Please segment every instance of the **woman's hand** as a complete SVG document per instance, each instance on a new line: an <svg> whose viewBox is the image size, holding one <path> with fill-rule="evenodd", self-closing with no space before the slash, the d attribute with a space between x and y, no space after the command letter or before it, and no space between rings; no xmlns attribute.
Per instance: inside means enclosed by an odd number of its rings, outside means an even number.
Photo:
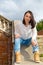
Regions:
<svg viewBox="0 0 43 65"><path fill-rule="evenodd" d="M37 42L34 40L32 40L32 44L33 46L37 45Z"/></svg>
<svg viewBox="0 0 43 65"><path fill-rule="evenodd" d="M19 38L20 36L21 35L17 34L16 33L15 38Z"/></svg>

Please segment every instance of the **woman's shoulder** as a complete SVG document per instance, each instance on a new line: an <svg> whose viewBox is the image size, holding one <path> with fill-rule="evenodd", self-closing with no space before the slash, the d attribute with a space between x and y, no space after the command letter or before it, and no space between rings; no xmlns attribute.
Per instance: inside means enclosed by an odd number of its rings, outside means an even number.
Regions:
<svg viewBox="0 0 43 65"><path fill-rule="evenodd" d="M23 27L22 22L23 21L18 20L14 21L14 27L18 29L22 29Z"/></svg>
<svg viewBox="0 0 43 65"><path fill-rule="evenodd" d="M19 20L15 20L14 23L14 25L18 26L23 22Z"/></svg>

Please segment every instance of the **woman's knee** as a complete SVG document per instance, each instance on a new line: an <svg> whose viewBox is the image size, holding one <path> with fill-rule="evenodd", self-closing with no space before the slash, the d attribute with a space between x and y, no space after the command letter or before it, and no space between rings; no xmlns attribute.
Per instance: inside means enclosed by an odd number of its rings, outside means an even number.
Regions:
<svg viewBox="0 0 43 65"><path fill-rule="evenodd" d="M14 42L17 44L18 43L20 43L20 38L18 37L19 38L15 38Z"/></svg>
<svg viewBox="0 0 43 65"><path fill-rule="evenodd" d="M20 38L17 34L17 36L15 35L14 43L16 44L20 44Z"/></svg>

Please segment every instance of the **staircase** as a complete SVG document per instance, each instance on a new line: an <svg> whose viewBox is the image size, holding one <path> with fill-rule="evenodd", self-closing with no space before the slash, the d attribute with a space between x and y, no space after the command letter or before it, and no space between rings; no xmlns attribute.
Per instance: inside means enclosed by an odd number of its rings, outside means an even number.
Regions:
<svg viewBox="0 0 43 65"><path fill-rule="evenodd" d="M15 59L14 50L13 52L12 61L12 65L27 65L25 64L30 65L43 65L43 62L37 63L34 62L32 50L32 46L30 45L29 47L23 46L21 48L21 63L20 64L16 64L14 61ZM39 40L38 41L40 47L41 45L43 42L41 42L39 41L41 37L42 40L43 37L38 36L40 37L38 37ZM39 49L41 50L40 53L43 53L41 49L41 48ZM16 25L18 21L13 24Z"/></svg>
<svg viewBox="0 0 43 65"><path fill-rule="evenodd" d="M14 58L14 51L13 54L13 61L12 65L27 65L25 64L30 65L43 65L43 62L39 63L39 64L34 62L32 50L32 46L31 45L28 47L24 46L26 47L22 46L21 51L21 63L20 64L16 64L14 61L15 56Z"/></svg>

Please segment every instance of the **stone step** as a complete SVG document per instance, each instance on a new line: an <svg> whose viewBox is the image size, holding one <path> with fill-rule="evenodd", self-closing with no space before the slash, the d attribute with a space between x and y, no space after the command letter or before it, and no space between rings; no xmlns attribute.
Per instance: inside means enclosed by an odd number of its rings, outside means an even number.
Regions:
<svg viewBox="0 0 43 65"><path fill-rule="evenodd" d="M32 47L31 46L27 47L28 46L22 46L21 49L21 55L22 61L30 61L28 60L33 59Z"/></svg>
<svg viewBox="0 0 43 65"><path fill-rule="evenodd" d="M23 46L21 47L21 63L19 64L14 63L14 59L15 57L14 57L14 53L13 53L13 62L12 65L26 65L27 64L27 65L43 65L43 62L40 63L39 64L34 62L34 60L33 60L32 46L30 45L28 48L27 46ZM13 63L14 63L14 64Z"/></svg>
<svg viewBox="0 0 43 65"><path fill-rule="evenodd" d="M14 63L13 65L27 65L25 64L30 65L43 65L43 62L37 63L36 63L32 61L25 61L19 64Z"/></svg>

